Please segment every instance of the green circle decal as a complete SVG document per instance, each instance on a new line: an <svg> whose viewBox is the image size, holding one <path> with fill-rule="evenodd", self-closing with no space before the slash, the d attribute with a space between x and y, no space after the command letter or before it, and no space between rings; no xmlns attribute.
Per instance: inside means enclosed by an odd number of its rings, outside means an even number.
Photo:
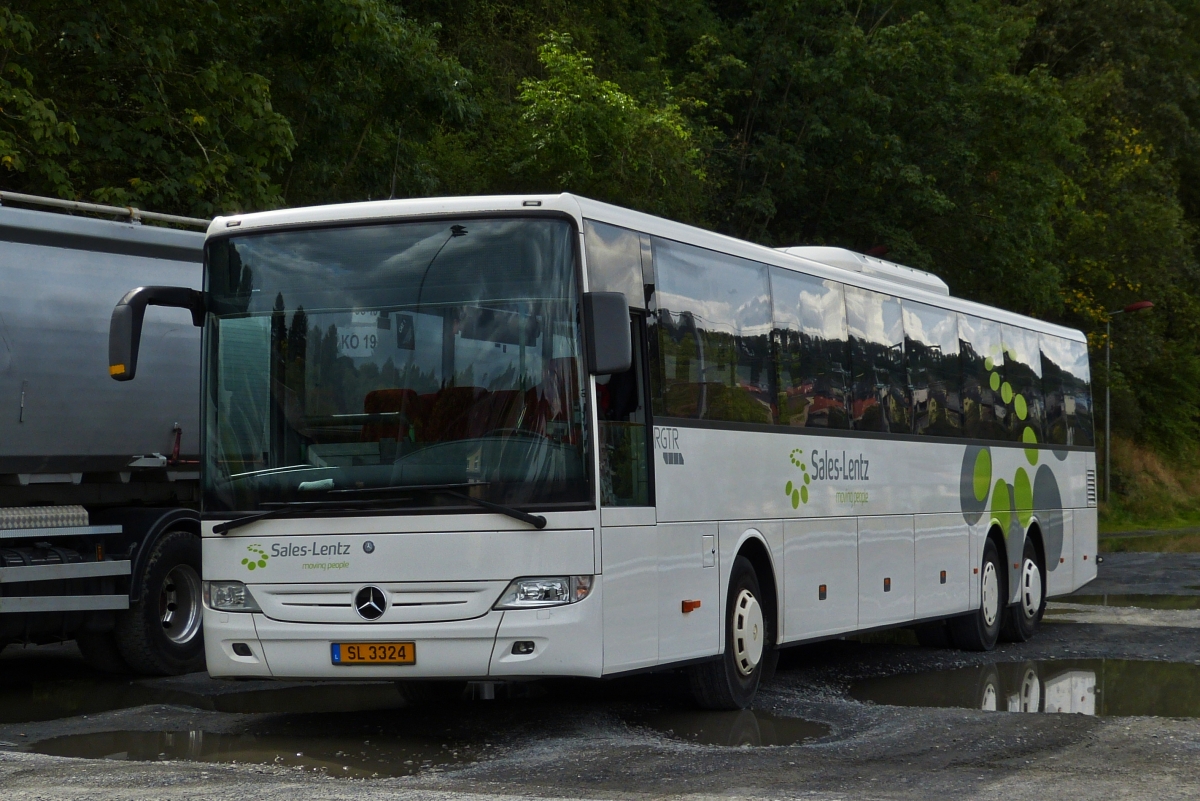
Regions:
<svg viewBox="0 0 1200 801"><path fill-rule="evenodd" d="M1028 412L1027 402L1022 395L1019 394L1015 396L1014 403L1015 412L1019 420L1024 420L1027 418Z"/></svg>
<svg viewBox="0 0 1200 801"><path fill-rule="evenodd" d="M792 505L795 510L800 504L801 498L801 494L800 490L793 490L791 498ZM808 488L801 488L806 490Z"/></svg>
<svg viewBox="0 0 1200 801"><path fill-rule="evenodd" d="M992 468L991 458L989 450L981 450L975 460L973 480L973 489L976 500L981 501L986 500L990 483Z"/></svg>
<svg viewBox="0 0 1200 801"><path fill-rule="evenodd" d="M808 486L800 487L800 492L801 498L804 503L808 503L809 495Z"/></svg>
<svg viewBox="0 0 1200 801"><path fill-rule="evenodd" d="M993 359L989 356L990 357L985 357L984 362L985 369L991 371L994 367L995 363Z"/></svg>
<svg viewBox="0 0 1200 801"><path fill-rule="evenodd" d="M1035 432L1032 427L1026 426L1022 433L1022 440L1028 445L1035 445L1038 441ZM1038 450L1035 448L1025 448L1025 454L1027 461L1032 465L1036 465L1038 458Z"/></svg>
<svg viewBox="0 0 1200 801"><path fill-rule="evenodd" d="M1005 381L1001 387L1001 396L1005 404L1011 402L1013 395L1013 391L1011 385Z"/></svg>
<svg viewBox="0 0 1200 801"><path fill-rule="evenodd" d="M1024 468L1018 468L1014 480L1014 493L1018 514L1022 527L1027 526L1031 520L1032 515L1033 495L1032 484Z"/></svg>
<svg viewBox="0 0 1200 801"><path fill-rule="evenodd" d="M791 496L793 489L793 483L789 480L785 487L785 495Z"/></svg>
<svg viewBox="0 0 1200 801"><path fill-rule="evenodd" d="M993 391L998 391L1000 388L1001 380L999 374L995 373L992 373L989 378L989 385Z"/></svg>
<svg viewBox="0 0 1200 801"><path fill-rule="evenodd" d="M1011 509L1011 500L1008 486L1004 480L1000 479L995 484L992 496L992 514L997 520L1002 530L1007 534L1009 526Z"/></svg>

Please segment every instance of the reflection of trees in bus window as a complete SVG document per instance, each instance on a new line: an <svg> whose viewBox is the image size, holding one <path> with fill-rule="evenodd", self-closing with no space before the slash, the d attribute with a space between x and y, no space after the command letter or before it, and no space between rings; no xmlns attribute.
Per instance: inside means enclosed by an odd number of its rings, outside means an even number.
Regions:
<svg viewBox="0 0 1200 801"><path fill-rule="evenodd" d="M853 428L857 430L908 433L912 431L910 389L904 367L904 338L900 300L882 294L847 286L845 292L853 378L851 418Z"/></svg>
<svg viewBox="0 0 1200 801"><path fill-rule="evenodd" d="M839 283L784 269L771 268L771 278L778 365L777 402L780 423L796 427L820 427L844 429L848 427L849 379L845 306L842 287Z"/></svg>
<svg viewBox="0 0 1200 801"><path fill-rule="evenodd" d="M658 413L668 416L727 421L770 423L774 420L771 385L773 369L769 345L771 321L771 299L766 265L654 237L654 260L657 279L656 294L659 311L657 328Z"/></svg>
<svg viewBox="0 0 1200 801"><path fill-rule="evenodd" d="M1092 446L1094 442L1090 372L1086 344L1048 335L1041 335L1040 340L1043 388L1045 401L1045 425L1046 441L1052 444Z"/></svg>
<svg viewBox="0 0 1200 801"><path fill-rule="evenodd" d="M956 313L910 301L904 301L903 306L908 380L912 387L912 404L915 434L956 437L962 434L962 413L961 392L962 378L957 320Z"/></svg>
<svg viewBox="0 0 1200 801"><path fill-rule="evenodd" d="M1001 393L1003 382L1003 351L1000 324L959 313L959 332L963 373L963 417L964 435L969 438L992 440L1009 440L1006 422L1009 412L1003 401Z"/></svg>
<svg viewBox="0 0 1200 801"><path fill-rule="evenodd" d="M1002 325L1002 336L1004 351L1004 383L1001 390L1003 399L1010 412L1008 419L1009 439L1029 443L1046 441L1043 431L1044 407L1042 392L1042 369L1038 337L1036 333L1009 325Z"/></svg>

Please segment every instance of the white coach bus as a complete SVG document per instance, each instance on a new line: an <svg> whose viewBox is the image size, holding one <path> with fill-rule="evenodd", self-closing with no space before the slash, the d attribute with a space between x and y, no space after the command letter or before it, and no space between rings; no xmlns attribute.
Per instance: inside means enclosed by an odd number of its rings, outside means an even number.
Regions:
<svg viewBox="0 0 1200 801"><path fill-rule="evenodd" d="M132 379L145 305L188 307L203 330L203 621L208 670L216 677L504 681L550 676L606 677L653 669L685 668L698 703L711 708L747 707L781 646L887 627L917 625L921 636L979 650L1033 635L1048 596L1070 592L1095 577L1097 522L1091 389L1084 334L950 296L944 283L929 274L835 248L771 249L566 194L387 201L217 217L208 232L204 291L147 286L129 293L113 313L109 373Z"/></svg>

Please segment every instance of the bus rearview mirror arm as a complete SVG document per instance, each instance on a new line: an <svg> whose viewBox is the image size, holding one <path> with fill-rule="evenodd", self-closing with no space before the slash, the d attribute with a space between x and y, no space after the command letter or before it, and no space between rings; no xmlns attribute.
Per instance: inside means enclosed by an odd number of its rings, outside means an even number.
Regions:
<svg viewBox="0 0 1200 801"><path fill-rule="evenodd" d="M628 371L632 365L632 339L628 303L624 292L588 292L583 294L583 314L585 346L588 369L591 375L608 375Z"/></svg>
<svg viewBox="0 0 1200 801"><path fill-rule="evenodd" d="M130 381L135 375L145 310L148 305L183 308L191 311L193 326L202 327L205 313L204 297L200 291L185 287L155 286L147 286L134 289L127 293L114 308L110 322L109 351L109 371L112 378L119 381Z"/></svg>

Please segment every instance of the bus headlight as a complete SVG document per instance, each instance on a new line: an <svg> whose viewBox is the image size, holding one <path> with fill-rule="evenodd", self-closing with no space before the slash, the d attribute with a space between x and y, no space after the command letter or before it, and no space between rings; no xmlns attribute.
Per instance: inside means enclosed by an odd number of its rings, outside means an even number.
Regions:
<svg viewBox="0 0 1200 801"><path fill-rule="evenodd" d="M203 601L205 606L216 611L231 612L261 612L261 609L253 597L248 587L240 581L204 581L203 586Z"/></svg>
<svg viewBox="0 0 1200 801"><path fill-rule="evenodd" d="M494 606L495 610L536 608L568 604L580 601L589 595L594 582L594 576L568 576L521 578L511 582Z"/></svg>

